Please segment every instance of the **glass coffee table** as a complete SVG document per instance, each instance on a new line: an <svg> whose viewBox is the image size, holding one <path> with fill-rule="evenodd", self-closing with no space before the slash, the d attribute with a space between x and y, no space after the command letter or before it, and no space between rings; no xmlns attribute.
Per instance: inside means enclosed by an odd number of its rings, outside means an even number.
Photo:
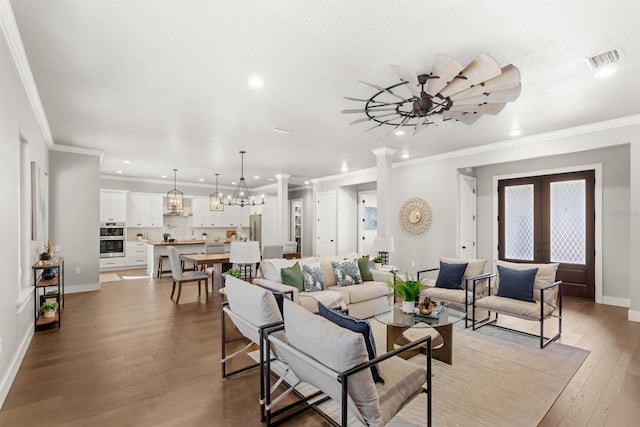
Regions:
<svg viewBox="0 0 640 427"><path fill-rule="evenodd" d="M432 357L451 365L452 361L453 337L453 324L465 318L465 312L448 306L443 306L444 313L439 318L431 318L424 316L402 312L402 303L397 303L391 306L384 307L376 312L374 316L377 321L386 325L387 329L387 336L386 347L388 352L394 349L394 344L404 344L408 341L402 335L410 327L420 328L432 327L439 332L444 342L442 346L432 351Z"/></svg>

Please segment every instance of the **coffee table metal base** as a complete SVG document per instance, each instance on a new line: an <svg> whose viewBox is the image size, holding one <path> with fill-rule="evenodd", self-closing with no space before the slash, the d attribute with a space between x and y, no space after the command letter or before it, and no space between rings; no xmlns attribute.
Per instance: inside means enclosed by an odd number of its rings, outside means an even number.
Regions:
<svg viewBox="0 0 640 427"><path fill-rule="evenodd" d="M444 342L444 344L438 348L432 350L432 357L445 363L452 365L453 353L453 324L449 324L445 325L432 327L439 332ZM402 335L409 328L391 325L387 325L387 335L386 346L387 352L394 350L396 344L401 345L411 342ZM408 359L420 353L420 350L416 349L402 353L399 356L403 358Z"/></svg>

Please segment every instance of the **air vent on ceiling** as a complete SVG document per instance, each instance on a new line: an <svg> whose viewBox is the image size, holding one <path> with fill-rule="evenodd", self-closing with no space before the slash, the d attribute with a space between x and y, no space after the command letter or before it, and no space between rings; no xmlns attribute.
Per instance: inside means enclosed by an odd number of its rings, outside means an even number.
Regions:
<svg viewBox="0 0 640 427"><path fill-rule="evenodd" d="M624 55L620 46L586 58L585 59L591 70L594 71L606 66L613 64L620 61L620 60L624 59Z"/></svg>

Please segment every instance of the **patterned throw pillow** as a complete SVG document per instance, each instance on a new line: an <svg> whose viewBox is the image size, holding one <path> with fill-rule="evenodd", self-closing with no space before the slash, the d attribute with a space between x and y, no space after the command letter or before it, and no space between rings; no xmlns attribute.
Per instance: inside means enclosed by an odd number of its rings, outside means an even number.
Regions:
<svg viewBox="0 0 640 427"><path fill-rule="evenodd" d="M324 290L324 282L325 284L324 274L321 266L318 262L314 264L303 264L303 268L304 286L305 292L311 292Z"/></svg>
<svg viewBox="0 0 640 427"><path fill-rule="evenodd" d="M357 260L352 260L350 261L344 261L340 262L332 261L331 264L333 268L336 279L337 286L345 286L362 283L362 279L359 268Z"/></svg>

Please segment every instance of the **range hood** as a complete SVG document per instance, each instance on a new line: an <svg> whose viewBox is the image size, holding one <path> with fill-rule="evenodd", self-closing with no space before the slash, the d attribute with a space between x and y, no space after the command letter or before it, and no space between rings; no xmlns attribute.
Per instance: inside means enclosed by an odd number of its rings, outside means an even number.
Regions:
<svg viewBox="0 0 640 427"><path fill-rule="evenodd" d="M183 198L183 208L181 212L171 211L167 210L167 197L163 197L163 205L164 211L163 216L193 216L192 209L192 198Z"/></svg>

